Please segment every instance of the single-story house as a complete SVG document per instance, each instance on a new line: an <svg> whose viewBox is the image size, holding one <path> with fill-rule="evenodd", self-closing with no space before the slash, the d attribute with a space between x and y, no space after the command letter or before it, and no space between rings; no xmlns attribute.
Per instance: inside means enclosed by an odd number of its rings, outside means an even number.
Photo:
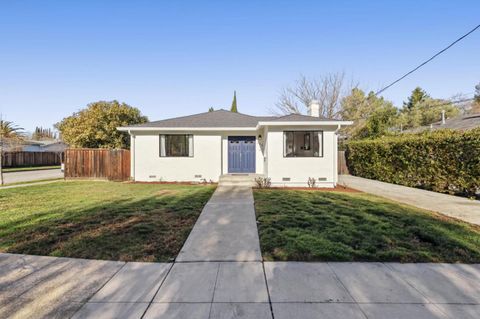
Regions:
<svg viewBox="0 0 480 319"><path fill-rule="evenodd" d="M33 140L19 140L11 142L2 143L4 151L15 152L13 151L20 152L50 152L61 153L69 146L62 141L58 140L39 140L41 141Z"/></svg>
<svg viewBox="0 0 480 319"><path fill-rule="evenodd" d="M233 174L255 174L270 178L272 186L307 186L309 178L314 178L318 187L334 187L337 182L337 134L340 127L352 124L348 121L326 119L319 117L319 105L315 102L310 105L309 115L292 114L284 116L254 116L222 110L209 112L117 128L131 135L131 178L136 181L190 181L194 182L209 181L218 181L222 175Z"/></svg>
<svg viewBox="0 0 480 319"><path fill-rule="evenodd" d="M431 131L444 129L448 129L461 131L465 131L476 128L480 127L480 113L476 113L474 114L468 114L462 115L455 117L446 119L444 118L440 121L431 124L426 126L423 126L411 129L404 130L403 133L418 133L426 131Z"/></svg>

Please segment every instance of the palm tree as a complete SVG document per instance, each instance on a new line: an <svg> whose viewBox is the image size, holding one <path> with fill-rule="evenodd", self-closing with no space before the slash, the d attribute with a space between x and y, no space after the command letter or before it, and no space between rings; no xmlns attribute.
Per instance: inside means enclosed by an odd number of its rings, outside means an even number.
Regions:
<svg viewBox="0 0 480 319"><path fill-rule="evenodd" d="M10 121L0 120L0 137L3 138L19 138L23 136L24 135L23 128L19 127L12 122Z"/></svg>
<svg viewBox="0 0 480 319"><path fill-rule="evenodd" d="M0 185L4 185L3 173L2 169L3 159L3 148L4 144L10 144L13 142L17 142L23 138L24 136L23 128L19 127L10 121L6 121L0 118Z"/></svg>

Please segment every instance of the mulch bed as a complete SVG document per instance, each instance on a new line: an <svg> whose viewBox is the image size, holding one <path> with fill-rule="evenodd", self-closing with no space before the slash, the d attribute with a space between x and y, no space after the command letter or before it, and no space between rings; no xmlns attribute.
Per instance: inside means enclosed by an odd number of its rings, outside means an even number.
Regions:
<svg viewBox="0 0 480 319"><path fill-rule="evenodd" d="M273 189L292 190L302 190L309 191L330 192L335 192L356 193L362 193L361 191L351 188L337 185L337 186L333 188L321 187L309 188L311 187L271 187L266 189ZM260 188L254 187L254 189L258 189Z"/></svg>
<svg viewBox="0 0 480 319"><path fill-rule="evenodd" d="M182 185L217 185L217 183L211 183L193 182L175 182L157 181L148 182L144 181L131 181L126 183L139 184L163 184Z"/></svg>

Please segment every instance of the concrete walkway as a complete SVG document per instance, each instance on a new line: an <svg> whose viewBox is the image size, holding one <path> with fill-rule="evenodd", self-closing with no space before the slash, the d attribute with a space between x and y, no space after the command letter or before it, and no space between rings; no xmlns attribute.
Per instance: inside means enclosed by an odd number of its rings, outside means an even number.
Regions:
<svg viewBox="0 0 480 319"><path fill-rule="evenodd" d="M261 261L261 255L254 206L253 194L251 188L246 186L219 186L209 201L206 205L179 254L176 260L178 262L205 261Z"/></svg>
<svg viewBox="0 0 480 319"><path fill-rule="evenodd" d="M434 192L382 182L349 175L339 175L339 184L344 185L362 191L421 208L432 211L463 220L470 223L480 225L480 201Z"/></svg>

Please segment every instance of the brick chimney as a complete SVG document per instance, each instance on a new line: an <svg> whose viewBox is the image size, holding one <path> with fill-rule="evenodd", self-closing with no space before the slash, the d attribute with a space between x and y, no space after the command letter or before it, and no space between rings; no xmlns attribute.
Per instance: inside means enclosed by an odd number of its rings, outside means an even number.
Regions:
<svg viewBox="0 0 480 319"><path fill-rule="evenodd" d="M312 100L310 103L308 111L308 115L311 116L316 117L320 117L320 105L319 101L315 100Z"/></svg>

